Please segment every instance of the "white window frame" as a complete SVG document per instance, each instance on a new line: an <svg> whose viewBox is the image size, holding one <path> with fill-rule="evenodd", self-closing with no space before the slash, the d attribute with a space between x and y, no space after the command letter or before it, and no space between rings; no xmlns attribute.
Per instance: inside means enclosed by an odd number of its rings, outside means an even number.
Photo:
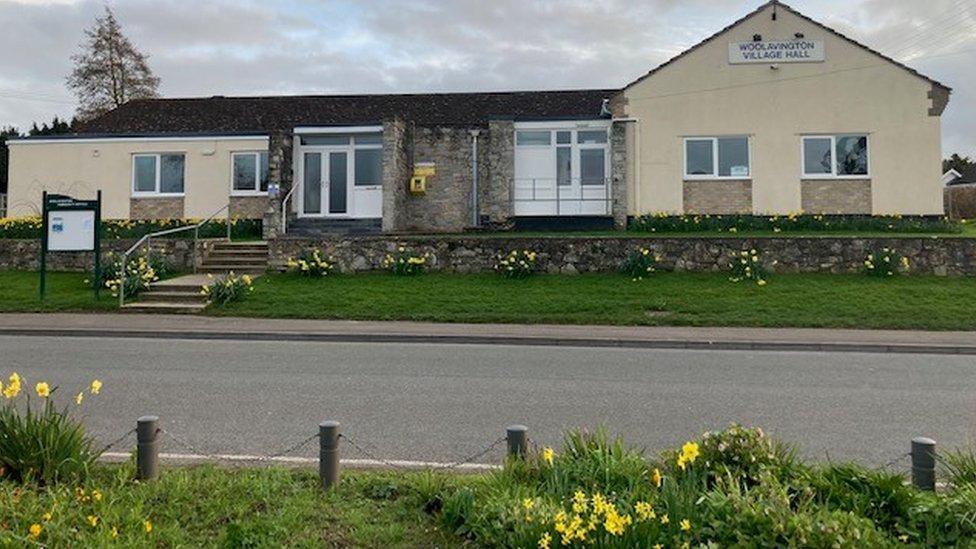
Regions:
<svg viewBox="0 0 976 549"><path fill-rule="evenodd" d="M187 173L186 159L187 155L185 151L166 151L168 152L145 153L133 153L131 161L131 184L130 188L132 197L181 197L185 196L187 184ZM160 192L161 164L161 156L178 155L183 156L183 191L178 193L164 192ZM136 159L140 157L155 157L155 187L154 191L136 191Z"/></svg>
<svg viewBox="0 0 976 549"><path fill-rule="evenodd" d="M682 167L683 179L688 181L701 180L718 180L751 181L753 177L753 150L751 136L740 134L733 134L731 135L709 136L694 136L684 137L682 141ZM718 175L719 165L719 139L742 138L746 139L747 145L748 164L749 176L722 176ZM687 173L688 167L688 141L711 141L712 145L712 174L691 174Z"/></svg>
<svg viewBox="0 0 976 549"><path fill-rule="evenodd" d="M802 179L822 179L861 180L870 179L872 171L871 166L872 155L871 148L871 136L868 132L860 133L818 134L805 134L801 136L800 158ZM837 139L843 137L863 137L866 139L867 167L867 174L861 175L846 175L837 173L837 164L838 160L837 156L836 145ZM805 147L807 141L815 139L829 139L831 144L830 147L832 164L830 173L806 173L806 166Z"/></svg>
<svg viewBox="0 0 976 549"><path fill-rule="evenodd" d="M611 154L612 145L611 124L607 119L597 121L564 121L516 122L513 143L513 148L551 149L555 158L558 148L565 147L571 149L571 169L570 184L561 186L563 188L577 186L572 183L577 181L579 187L591 189L601 187L596 185L582 185L581 162L581 156L580 151L586 149L600 149L604 151L604 175L602 187L610 188L610 181L612 177ZM518 144L518 135L519 131L540 132L550 132L550 143L545 145L539 144ZM597 131L606 133L607 138L605 143L579 143L579 132ZM559 144L557 136L559 132L570 132L570 143ZM554 186L558 186L558 172L554 172Z"/></svg>
<svg viewBox="0 0 976 549"><path fill-rule="evenodd" d="M261 159L261 154L268 154L268 151L256 150L251 151L233 151L230 156L230 192L231 196L263 196L267 195L267 191L261 191L261 187L260 178L262 170ZM251 155L256 157L255 162L256 169L255 176L255 190L245 190L235 189L234 184L235 164L234 164L236 156L243 156L246 155Z"/></svg>
<svg viewBox="0 0 976 549"><path fill-rule="evenodd" d="M359 143L355 134L351 136L350 147L351 154L349 160L352 165L352 177L351 186L353 190L374 190L382 187L382 152L381 155L381 164L380 168L381 178L379 182L369 185L356 185L356 179L357 173L355 168L356 160L356 150L378 150L382 151L383 146L382 139L380 143Z"/></svg>

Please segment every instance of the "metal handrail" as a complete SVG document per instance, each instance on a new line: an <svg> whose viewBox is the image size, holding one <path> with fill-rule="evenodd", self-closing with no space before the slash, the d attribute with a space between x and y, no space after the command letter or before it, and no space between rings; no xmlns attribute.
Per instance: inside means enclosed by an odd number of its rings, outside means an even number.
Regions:
<svg viewBox="0 0 976 549"><path fill-rule="evenodd" d="M231 242L231 231L232 225L229 213L230 202L228 203L197 224L173 228L155 232L144 235L131 247L123 253L121 261L119 279L119 307L121 308L124 304L124 291L126 279L126 267L128 257L145 243L148 248L151 238L192 230L194 230L193 253L193 268L195 273L197 268L197 242L199 238L199 228L208 223L223 211L227 210L228 214L226 222L227 232L226 239Z"/></svg>
<svg viewBox="0 0 976 549"><path fill-rule="evenodd" d="M287 205L294 192L301 186L302 181L294 182L292 187L285 196L282 201L281 208L281 232L283 236L287 231Z"/></svg>
<svg viewBox="0 0 976 549"><path fill-rule="evenodd" d="M513 178L510 188L510 199L513 206L524 203L546 204L555 205L556 215L562 215L562 205L577 203L580 204L593 202L604 203L605 214L610 214L612 210L612 178L607 177L602 179L598 185L588 184L582 182L591 180L580 178L569 179L570 183L577 183L576 189L578 193L567 194L568 185L560 185L556 178Z"/></svg>

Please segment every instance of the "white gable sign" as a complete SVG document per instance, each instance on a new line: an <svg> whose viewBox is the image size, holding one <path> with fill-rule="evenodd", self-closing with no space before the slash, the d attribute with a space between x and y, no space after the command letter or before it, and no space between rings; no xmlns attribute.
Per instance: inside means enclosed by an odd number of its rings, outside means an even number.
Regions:
<svg viewBox="0 0 976 549"><path fill-rule="evenodd" d="M763 63L768 64L785 63L822 62L826 60L824 41L800 39L793 40L729 43L729 64L740 64Z"/></svg>

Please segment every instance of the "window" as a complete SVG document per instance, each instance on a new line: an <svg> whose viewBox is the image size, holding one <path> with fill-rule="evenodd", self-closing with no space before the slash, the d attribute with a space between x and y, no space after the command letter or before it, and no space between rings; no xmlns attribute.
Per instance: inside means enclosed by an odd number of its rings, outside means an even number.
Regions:
<svg viewBox="0 0 976 549"><path fill-rule="evenodd" d="M168 153L170 154L138 154L133 156L133 195L143 195L183 194L184 190L184 181L185 159L183 154Z"/></svg>
<svg viewBox="0 0 976 549"><path fill-rule="evenodd" d="M354 186L377 186L382 185L382 148L358 148L354 150ZM360 143L359 138L356 143Z"/></svg>
<svg viewBox="0 0 976 549"><path fill-rule="evenodd" d="M596 131L579 131L577 135L578 144L603 144L607 143L607 132L604 130L598 130Z"/></svg>
<svg viewBox="0 0 976 549"><path fill-rule="evenodd" d="M691 138L685 139L685 178L692 179L738 179L749 178L751 173L750 161L749 138L744 136L725 137Z"/></svg>
<svg viewBox="0 0 976 549"><path fill-rule="evenodd" d="M852 135L808 136L802 137L802 144L803 176L811 178L861 178L869 176L869 144L867 135Z"/></svg>
<svg viewBox="0 0 976 549"><path fill-rule="evenodd" d="M518 131L516 134L516 144L520 146L551 146L551 131Z"/></svg>
<svg viewBox="0 0 976 549"><path fill-rule="evenodd" d="M264 152L240 152L232 154L232 189L235 194L259 194L267 191L268 181L268 154Z"/></svg>
<svg viewBox="0 0 976 549"><path fill-rule="evenodd" d="M580 161L581 183L584 186L600 186L605 184L606 168L606 157L605 150L601 148L580 149Z"/></svg>

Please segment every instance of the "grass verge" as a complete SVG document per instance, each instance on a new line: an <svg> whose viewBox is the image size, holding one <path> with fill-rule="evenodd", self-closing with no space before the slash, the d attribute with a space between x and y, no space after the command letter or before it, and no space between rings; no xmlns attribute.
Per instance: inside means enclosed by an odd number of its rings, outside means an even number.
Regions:
<svg viewBox="0 0 976 549"><path fill-rule="evenodd" d="M132 465L98 467L83 485L55 485L42 488L25 487L10 481L0 481L0 509L4 509L0 532L0 547L29 546L31 541L53 547L419 547L456 547L460 541L446 534L424 510L421 501L432 481L428 473L346 472L338 489L323 495L315 471L304 469L224 469L206 466L164 470L159 482L141 483L133 480ZM438 477L437 487L459 480ZM40 525L39 536L30 538L30 527Z"/></svg>
<svg viewBox="0 0 976 549"><path fill-rule="evenodd" d="M492 274L428 274L417 277L395 277L381 273L309 279L287 274L271 274L255 280L255 291L242 301L211 310L210 314L230 316L491 323L527 323L638 325L796 327L951 330L976 329L976 318L969 304L976 302L976 280L964 278L904 277L877 279L861 275L776 275L766 287L728 282L726 274L660 273L637 283L622 275L542 275L523 280L507 280Z"/></svg>
<svg viewBox="0 0 976 549"><path fill-rule="evenodd" d="M39 273L19 271L0 271L0 312L57 312L80 311L108 311L117 309L117 298L112 298L111 293L108 289L101 289L100 298L96 302L93 290L85 281L90 279L90 275L79 273L49 272L47 276L46 299L42 302L39 297Z"/></svg>

